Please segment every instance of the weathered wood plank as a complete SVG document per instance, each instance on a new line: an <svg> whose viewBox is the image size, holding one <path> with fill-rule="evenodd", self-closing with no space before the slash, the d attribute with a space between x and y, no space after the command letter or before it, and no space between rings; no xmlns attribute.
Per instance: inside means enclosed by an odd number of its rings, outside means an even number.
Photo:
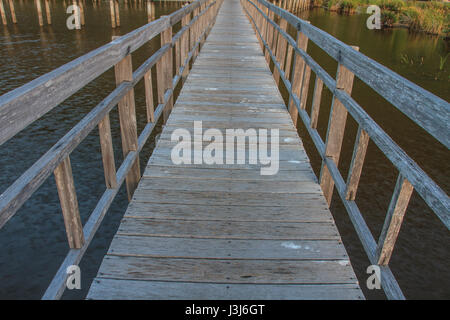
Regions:
<svg viewBox="0 0 450 320"><path fill-rule="evenodd" d="M267 284L271 283L298 284L305 284L356 283L357 281L348 260L324 261L305 260L293 261L280 260L275 262L260 260L227 260L195 259L150 258L134 257L112 256L106 255L98 275L102 278L110 278L136 280L188 281L199 282L240 283ZM178 267L182 265L182 270Z"/></svg>
<svg viewBox="0 0 450 320"><path fill-rule="evenodd" d="M96 278L91 286L87 299L123 299L138 300L145 299L156 300L160 299L179 300L232 300L236 299L263 300L289 299L296 300L343 300L364 299L358 284L331 284L316 286L318 285L295 285L239 284L193 283L189 282L169 282L147 281L123 280L100 278Z"/></svg>
<svg viewBox="0 0 450 320"><path fill-rule="evenodd" d="M117 235L112 242L108 254L110 255L156 257L188 258L229 259L258 259L281 260L312 260L316 259L325 260L344 260L348 259L346 252L341 243L337 240L297 240L293 241L277 240L245 240L176 238L158 237L126 236Z"/></svg>
<svg viewBox="0 0 450 320"><path fill-rule="evenodd" d="M60 200L61 207L69 245L70 248L74 249L78 249L82 247L84 243L83 227L81 222L76 193L71 167L70 158L68 157L61 162L54 172L55 180Z"/></svg>
<svg viewBox="0 0 450 320"><path fill-rule="evenodd" d="M315 202L305 203L300 207L261 206L247 206L238 204L230 205L215 205L205 204L201 205L164 203L152 203L132 202L125 213L125 217L135 218L158 219L199 220L236 221L293 222L332 222L333 220L325 203L320 204Z"/></svg>
<svg viewBox="0 0 450 320"><path fill-rule="evenodd" d="M250 221L194 220L188 222L184 220L148 219L142 219L126 218L121 221L117 234L124 235L158 236L169 237L200 238L231 239L268 239L291 240L339 240L339 235L332 222L274 222L270 223L259 221Z"/></svg>

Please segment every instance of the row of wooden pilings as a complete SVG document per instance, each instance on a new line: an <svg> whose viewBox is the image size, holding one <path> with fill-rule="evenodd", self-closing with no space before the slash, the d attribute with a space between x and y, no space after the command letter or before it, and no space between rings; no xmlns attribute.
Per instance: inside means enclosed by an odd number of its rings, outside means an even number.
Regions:
<svg viewBox="0 0 450 320"><path fill-rule="evenodd" d="M310 9L312 1L310 0L277 0L273 1L273 5L274 4L281 8L286 10L290 12L297 12L304 11Z"/></svg>
<svg viewBox="0 0 450 320"><path fill-rule="evenodd" d="M64 6L75 5L73 13L75 16L75 28L78 29L85 25L85 16L84 12L85 10L86 0L64 0L63 4ZM44 4L42 6L41 0L34 0L37 12L39 26L44 26L45 23L43 14L45 13L47 24L51 26L52 22L50 4L50 0L42 0ZM0 13L2 24L7 26L8 22L4 2L9 4L11 19L12 23L17 24L15 8L13 0L0 0ZM120 27L120 21L119 4L118 0L109 0L111 23L112 28ZM135 4L146 2L146 6L148 19L149 22L155 20L156 16L155 11L155 6L154 2L147 0L134 0ZM100 0L92 0L93 8L100 4ZM132 4L133 0L124 0L124 4L126 7L129 3Z"/></svg>

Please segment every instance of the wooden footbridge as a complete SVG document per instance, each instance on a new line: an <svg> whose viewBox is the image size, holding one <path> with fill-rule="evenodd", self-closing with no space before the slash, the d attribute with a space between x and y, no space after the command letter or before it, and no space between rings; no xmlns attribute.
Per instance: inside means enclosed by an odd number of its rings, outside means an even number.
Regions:
<svg viewBox="0 0 450 320"><path fill-rule="evenodd" d="M125 180L130 203L88 293L88 299L364 299L363 295L328 207L335 188L350 217L371 263L379 266L381 286L389 299L404 299L403 295L388 265L411 193L415 189L448 228L450 224L448 196L389 137L350 96L354 76L365 82L443 144L449 148L449 104L413 84L315 27L265 0L198 0L174 13L156 20L5 95L0 97L0 145L114 65L118 87L0 196L0 226L4 225L53 171L58 189L70 250L43 298L54 299L61 297L66 285L67 267L79 263L121 185ZM172 138L179 128L192 137L212 132L224 132L228 129L241 129L234 138L243 140L253 130L268 129L271 148L278 129L278 172L273 175L261 175L263 164L252 162L255 153L250 143L238 152L218 154L214 163L195 162L195 154L204 146L188 143L193 151L182 164L173 162L173 149L179 143ZM380 238L376 242L354 201L369 139L373 141L399 171L398 179ZM97 125L99 130L106 186L106 190L85 225L81 225L69 154ZM347 114L354 118L359 125L352 162L346 183L337 168ZM320 179L315 178L296 128L299 116L323 160ZM323 85L332 91L333 99L326 141L322 141L316 129ZM337 78L333 78L306 53L308 41L312 41L339 62ZM119 113L124 160L116 171L109 117L109 113L117 104ZM144 80L148 123L138 136L133 88L140 80ZM164 127L148 163L142 171L138 155L162 114ZM133 72L131 54L160 33L161 48ZM311 114L307 113L305 106L311 73L316 74ZM288 109L277 88L281 79L289 93ZM285 32L289 23L298 30L296 41ZM174 104L174 88L182 85L182 89ZM235 164L235 154L248 160ZM180 30L172 36L172 27L178 24ZM156 68L156 80L151 77L152 67ZM155 82L157 87L157 97L152 97ZM201 132L195 127L201 121Z"/></svg>

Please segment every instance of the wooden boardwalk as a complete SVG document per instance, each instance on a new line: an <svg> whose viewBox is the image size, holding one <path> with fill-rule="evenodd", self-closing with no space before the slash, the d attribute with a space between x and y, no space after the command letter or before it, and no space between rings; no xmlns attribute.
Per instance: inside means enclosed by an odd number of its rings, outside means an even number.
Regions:
<svg viewBox="0 0 450 320"><path fill-rule="evenodd" d="M88 299L360 299L364 298L320 187L312 170L307 156L265 60L254 31L237 0L225 0L214 26L191 71L146 168L143 176L87 296ZM280 129L279 173L275 175L262 176L259 165L241 165L173 164L170 154L175 142L171 142L171 133L179 127L193 131L194 121L202 121L203 131L209 128L227 129L252 128Z"/></svg>

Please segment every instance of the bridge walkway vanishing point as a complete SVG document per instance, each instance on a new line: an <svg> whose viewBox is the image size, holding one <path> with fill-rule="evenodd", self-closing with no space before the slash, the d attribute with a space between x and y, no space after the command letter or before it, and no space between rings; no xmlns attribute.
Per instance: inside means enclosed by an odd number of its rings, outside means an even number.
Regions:
<svg viewBox="0 0 450 320"><path fill-rule="evenodd" d="M327 204L296 130L265 60L254 31L238 0L226 0L222 5L215 24L184 85L117 232L88 293L87 299L360 299L364 298ZM217 128L225 135L225 129L279 129L279 172L274 175L261 175L259 164L231 164L174 164L171 159L171 149L178 143L170 141L174 129L184 128L193 133L194 121L202 121L203 132L210 128Z"/></svg>

